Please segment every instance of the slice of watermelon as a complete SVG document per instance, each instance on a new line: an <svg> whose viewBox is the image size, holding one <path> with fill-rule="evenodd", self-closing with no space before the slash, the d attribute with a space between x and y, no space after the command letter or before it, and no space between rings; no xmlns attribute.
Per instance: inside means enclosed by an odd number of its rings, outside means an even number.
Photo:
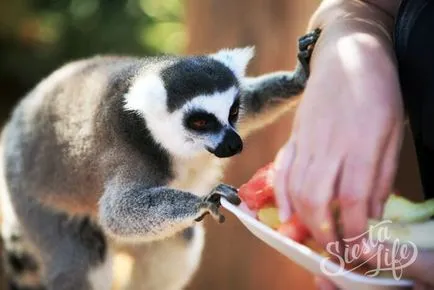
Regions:
<svg viewBox="0 0 434 290"><path fill-rule="evenodd" d="M278 211L275 200L274 191L272 185L273 163L269 163L262 167L253 175L249 181L241 186L238 192L239 196L244 203L251 211L256 212L258 220L267 225L277 230L283 235L297 242L302 243L311 237L310 233L307 227L303 225L296 213L292 214L291 218L285 223L281 224L278 215Z"/></svg>
<svg viewBox="0 0 434 290"><path fill-rule="evenodd" d="M275 200L274 193L271 180L272 168L272 162L263 167L258 170L247 183L243 184L239 189L238 193L241 200L245 202L249 209L257 211L265 206L275 206Z"/></svg>

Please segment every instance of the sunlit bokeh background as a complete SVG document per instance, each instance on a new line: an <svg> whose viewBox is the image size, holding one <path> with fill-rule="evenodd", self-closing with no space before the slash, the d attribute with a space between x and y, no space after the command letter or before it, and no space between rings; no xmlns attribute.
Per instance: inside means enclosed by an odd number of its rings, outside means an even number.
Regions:
<svg viewBox="0 0 434 290"><path fill-rule="evenodd" d="M17 97L34 85L42 77L64 62L97 54L126 54L145 55L161 53L178 53L184 50L186 43L184 19L184 5L182 1L176 0L155 1L141 0L1 0L0 5L0 92L2 96Z"/></svg>
<svg viewBox="0 0 434 290"><path fill-rule="evenodd" d="M59 66L68 61L97 54L153 55L163 53L208 53L224 47L256 45L256 55L249 68L250 75L291 68L295 67L296 39L305 32L309 17L318 5L319 0L71 0L0 0L0 122L4 121L16 101L46 75ZM313 289L312 276L255 238L233 217L226 213L228 220L224 225L217 225L210 220L206 221L208 229L207 242L202 265L188 289L227 290L248 290ZM274 124L248 138L243 154L233 159L224 181L237 186L246 181L257 168L272 160L277 150L289 136L293 113L290 112ZM405 193L420 191L411 143L407 139L405 143L397 183L400 190Z"/></svg>

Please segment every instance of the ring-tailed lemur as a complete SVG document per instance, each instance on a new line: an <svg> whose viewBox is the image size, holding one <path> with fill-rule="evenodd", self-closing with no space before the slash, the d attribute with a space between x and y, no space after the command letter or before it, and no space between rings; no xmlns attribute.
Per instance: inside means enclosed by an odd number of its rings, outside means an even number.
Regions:
<svg viewBox="0 0 434 290"><path fill-rule="evenodd" d="M41 82L17 105L1 136L1 163L0 182L4 255L12 289L105 290L111 287L111 258L114 251L122 249L130 253L136 264L128 289L166 290L183 288L197 268L203 245L203 228L199 222L207 212L220 221L219 202L212 188L228 193L232 190L229 186L218 185L227 157L240 153L243 145L240 135L244 137L255 128L263 127L285 111L290 97L301 93L308 77L308 62L319 31L314 31L299 40L299 64L294 72L279 72L252 78L245 77L245 69L253 54L252 48L223 50L211 55L137 58L127 57L97 57L70 63L56 71Z"/></svg>

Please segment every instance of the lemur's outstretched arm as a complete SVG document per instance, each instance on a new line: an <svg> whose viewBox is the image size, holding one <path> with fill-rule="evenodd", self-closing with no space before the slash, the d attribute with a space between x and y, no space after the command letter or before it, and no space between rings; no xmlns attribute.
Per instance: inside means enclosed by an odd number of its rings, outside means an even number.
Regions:
<svg viewBox="0 0 434 290"><path fill-rule="evenodd" d="M126 187L125 182L112 182L115 184L107 184L106 191L100 200L100 222L107 232L118 238L126 240L151 241L166 238L190 226L196 221L200 221L208 212L217 220L222 222L223 218L218 210L220 205L219 200L221 195L225 196L228 200L234 203L240 203L236 193L236 189L226 185L218 185L206 198L201 198L188 192L170 188L166 186L152 187L139 183ZM297 69L293 72L285 72L273 73L254 78L249 78L242 84L241 103L246 114L243 116L249 128L252 123L259 122L262 128L264 120L259 115L264 112L266 116L275 115L267 110L283 107L277 105L293 96L301 93L304 87L309 74L309 61L313 45L318 38L319 30L302 37L299 41L299 63ZM243 123L240 128L243 130Z"/></svg>
<svg viewBox="0 0 434 290"><path fill-rule="evenodd" d="M220 201L220 196L224 196L230 201L235 204L240 204L235 188L222 184L213 189L208 196L201 198L190 193L170 188L164 186L160 187L147 188L143 186L135 186L123 191L109 187L100 200L100 220L102 225L108 233L119 239L133 241L151 241L163 239L181 231L199 221L208 213L215 219L220 222L224 222L224 218L219 212Z"/></svg>
<svg viewBox="0 0 434 290"><path fill-rule="evenodd" d="M289 108L281 104L295 96L300 95L304 89L309 75L309 64L314 45L319 37L320 30L318 29L305 35L299 39L298 46L298 63L296 69L290 72L277 72L266 74L256 77L248 77L243 80L241 92L242 118L240 122L240 133L242 134L250 131L258 127L264 126L264 122L271 122ZM270 112L270 110L276 110L276 112Z"/></svg>

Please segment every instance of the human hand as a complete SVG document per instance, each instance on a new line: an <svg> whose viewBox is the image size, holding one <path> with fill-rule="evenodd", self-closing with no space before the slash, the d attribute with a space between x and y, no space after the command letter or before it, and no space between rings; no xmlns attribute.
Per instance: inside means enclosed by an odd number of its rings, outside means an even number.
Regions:
<svg viewBox="0 0 434 290"><path fill-rule="evenodd" d="M296 114L291 137L277 155L275 162L274 186L282 220L286 220L292 210L296 211L303 222L311 231L315 239L324 246L328 243L338 239L335 229L331 208L331 200L337 200L340 209L343 231L343 238L350 238L358 235L366 230L368 217L380 218L384 204L390 192L396 169L398 155L401 143L403 127L403 107L396 68L390 48L390 43L367 33L352 33L351 25L341 26L337 37L333 37L333 31L324 31L316 46L311 63L311 74L302 100ZM341 29L348 29L347 33Z"/></svg>

